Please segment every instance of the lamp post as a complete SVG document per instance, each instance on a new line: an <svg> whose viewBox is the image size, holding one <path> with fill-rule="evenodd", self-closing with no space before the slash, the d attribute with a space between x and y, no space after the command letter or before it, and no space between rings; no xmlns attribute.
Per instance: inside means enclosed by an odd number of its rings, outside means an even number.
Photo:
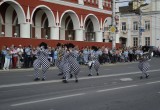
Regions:
<svg viewBox="0 0 160 110"><path fill-rule="evenodd" d="M139 12L139 47L142 47L142 30L141 32L142 28L141 30L142 26L141 28L142 23L141 20L142 22L142 16L141 7L140 5Z"/></svg>
<svg viewBox="0 0 160 110"><path fill-rule="evenodd" d="M156 40L156 46L159 47L160 45L157 45L160 43L158 43L160 39L158 37Z"/></svg>
<svg viewBox="0 0 160 110"><path fill-rule="evenodd" d="M116 27L114 26L116 26L115 17L115 7L116 9L115 4L115 0L112 0L112 26ZM113 32L112 43L112 49L115 48L116 44L115 39L116 41L116 36L115 32Z"/></svg>
<svg viewBox="0 0 160 110"><path fill-rule="evenodd" d="M141 0L136 1L138 2L136 8L132 10L136 11L134 12L139 15L139 47L143 46L142 45L142 9L141 8L148 5L148 3L142 4L141 5L141 1L142 1L144 0L139 1Z"/></svg>

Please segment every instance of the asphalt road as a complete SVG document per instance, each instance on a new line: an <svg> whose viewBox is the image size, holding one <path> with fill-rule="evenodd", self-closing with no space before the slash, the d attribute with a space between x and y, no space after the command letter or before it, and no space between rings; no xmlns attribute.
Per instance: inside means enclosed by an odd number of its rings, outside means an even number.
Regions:
<svg viewBox="0 0 160 110"><path fill-rule="evenodd" d="M81 71L79 75L79 82L75 84L74 78L70 79L68 84L62 83L61 76L56 75L60 72L55 68L51 68L47 73L47 80L43 81L33 82L33 75L34 71L32 69L16 70L4 71L0 71L0 110L160 110L160 58L154 58L150 61L151 67L149 72L150 76L149 79L143 78L141 81L139 77L141 74L137 67L138 63L137 62L131 63L124 63L101 65L100 76L93 75L92 77L88 77L88 68L84 66L81 67Z"/></svg>

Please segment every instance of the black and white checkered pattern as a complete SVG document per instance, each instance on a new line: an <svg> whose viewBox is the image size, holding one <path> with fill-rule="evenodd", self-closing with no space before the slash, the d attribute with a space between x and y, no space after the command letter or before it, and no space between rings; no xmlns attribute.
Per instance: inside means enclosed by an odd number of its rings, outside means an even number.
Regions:
<svg viewBox="0 0 160 110"><path fill-rule="evenodd" d="M69 53L67 52L65 52L62 62L63 63L62 70L65 80L68 80L69 78L69 76L71 69L69 62Z"/></svg>
<svg viewBox="0 0 160 110"><path fill-rule="evenodd" d="M78 55L79 54L74 51L72 51L71 53L70 51L69 58L70 69L71 67L70 72L71 74L72 72L75 76L75 77L77 81L77 76L80 70L80 66L77 60Z"/></svg>
<svg viewBox="0 0 160 110"><path fill-rule="evenodd" d="M138 67L140 70L140 72L141 70L143 74L147 75L147 71L149 70L150 66L150 65L148 61L149 60L143 60L145 59L141 60L140 59L138 66Z"/></svg>
<svg viewBox="0 0 160 110"><path fill-rule="evenodd" d="M93 51L90 56L89 66L88 64L90 72L91 76L92 74L92 69L93 67L98 74L99 74L99 72L100 64L98 58L99 60L99 54L100 53L96 52Z"/></svg>
<svg viewBox="0 0 160 110"><path fill-rule="evenodd" d="M48 50L46 49L41 49L43 50L38 50L37 54L38 58L34 61L33 65L35 72L35 78L39 78L39 68L42 67L43 78L44 78L45 80L46 76L45 74L48 69L49 69L50 65L49 61L48 60Z"/></svg>

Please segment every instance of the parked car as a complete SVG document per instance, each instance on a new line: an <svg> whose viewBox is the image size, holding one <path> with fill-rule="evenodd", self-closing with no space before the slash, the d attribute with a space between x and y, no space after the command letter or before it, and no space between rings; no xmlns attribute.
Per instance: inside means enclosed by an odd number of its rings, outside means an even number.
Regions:
<svg viewBox="0 0 160 110"><path fill-rule="evenodd" d="M159 55L158 48L154 46L142 46L143 53L144 52L148 52L153 56Z"/></svg>

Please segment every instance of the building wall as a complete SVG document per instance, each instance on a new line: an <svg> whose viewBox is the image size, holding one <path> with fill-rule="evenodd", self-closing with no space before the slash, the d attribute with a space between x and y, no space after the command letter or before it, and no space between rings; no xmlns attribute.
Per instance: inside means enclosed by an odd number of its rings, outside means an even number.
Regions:
<svg viewBox="0 0 160 110"><path fill-rule="evenodd" d="M17 46L21 44L24 48L24 46L32 45L33 47L37 47L41 42L45 42L51 47L56 47L57 43L61 43L64 44L68 43L72 43L77 46L81 49L84 47L88 46L92 47L90 46L95 46L100 47L105 46L111 48L112 48L112 43L108 43L100 42L102 43L90 42L74 41L59 40L55 40L41 39L34 39L22 38L18 38L4 37L0 37L0 41L3 41L3 43L0 43L0 48L1 50L3 46L6 45L7 47L11 47L9 46L13 45ZM117 43L116 46L117 48L121 48L121 44Z"/></svg>
<svg viewBox="0 0 160 110"><path fill-rule="evenodd" d="M97 3L97 0L90 0L90 2L88 2L88 0L81 1L83 0L27 0L6 0L4 1L0 0L0 18L1 23L0 24L2 24L0 32L4 32L4 35L0 35L1 46L4 45L9 45L13 44L18 45L19 43L23 43L25 45L29 44L36 45L41 41L45 40L49 43L54 46L56 44L51 44L51 42L54 42L53 39L55 39L55 43L61 39L64 39L65 32L66 28L63 24L65 18L66 20L68 15L70 16L72 20L74 25L75 35L76 39L75 40L75 43L81 46L82 42L84 41L83 38L85 35L86 30L85 29L85 24L89 18L93 22L94 30L96 36L95 41L96 39L96 42L86 43L85 41L83 46L88 44L89 45L110 45L110 43L103 44L102 42L104 27L104 23L107 22L107 18L111 16L112 12L111 11L111 0L105 0L105 5L102 1L104 0L99 0ZM49 38L50 39L46 40L44 34L45 29L43 29L44 27L43 23L44 24L46 17L48 21L48 25L47 29L50 29L50 33ZM63 40L60 42L74 42L74 41L67 41ZM21 37L19 38L12 38L14 37ZM81 44L77 42L82 41ZM17 20L19 21L17 22L13 22ZM15 27L15 26L19 26L20 27ZM18 36L15 35L17 34Z"/></svg>

